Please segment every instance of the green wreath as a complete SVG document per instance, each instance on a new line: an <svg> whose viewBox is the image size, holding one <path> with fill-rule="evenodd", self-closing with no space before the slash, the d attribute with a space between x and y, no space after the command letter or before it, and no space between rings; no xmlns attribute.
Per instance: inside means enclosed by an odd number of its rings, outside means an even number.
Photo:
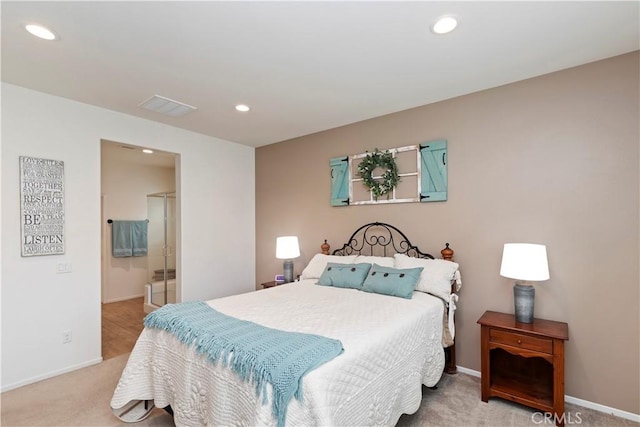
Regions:
<svg viewBox="0 0 640 427"><path fill-rule="evenodd" d="M392 154L388 151L381 152L376 148L373 153L368 153L358 166L359 175L363 183L371 192L374 199L376 201L379 197L392 191L400 180L396 163ZM386 169L382 176L377 178L377 180L373 178L372 173L377 168Z"/></svg>

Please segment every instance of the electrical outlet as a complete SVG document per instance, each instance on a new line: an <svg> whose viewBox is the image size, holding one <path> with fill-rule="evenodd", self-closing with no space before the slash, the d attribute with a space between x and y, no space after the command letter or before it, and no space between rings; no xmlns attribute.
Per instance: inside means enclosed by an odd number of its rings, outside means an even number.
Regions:
<svg viewBox="0 0 640 427"><path fill-rule="evenodd" d="M72 330L68 329L69 330L64 330L62 333L62 342L63 344L72 342Z"/></svg>

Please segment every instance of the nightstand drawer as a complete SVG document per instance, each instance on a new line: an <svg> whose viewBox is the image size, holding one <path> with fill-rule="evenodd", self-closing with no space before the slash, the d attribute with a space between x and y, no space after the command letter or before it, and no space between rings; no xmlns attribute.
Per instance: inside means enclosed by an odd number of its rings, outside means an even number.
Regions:
<svg viewBox="0 0 640 427"><path fill-rule="evenodd" d="M490 329L490 341L493 342L508 345L513 347L522 348L534 351L537 351L549 354L553 354L553 340L524 335L497 329Z"/></svg>

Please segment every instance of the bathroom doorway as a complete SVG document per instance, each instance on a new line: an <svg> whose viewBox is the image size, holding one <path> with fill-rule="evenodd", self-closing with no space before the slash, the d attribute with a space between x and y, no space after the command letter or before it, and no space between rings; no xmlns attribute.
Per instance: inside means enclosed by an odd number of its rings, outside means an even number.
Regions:
<svg viewBox="0 0 640 427"><path fill-rule="evenodd" d="M167 262L167 283L172 278L173 300L179 300L179 293L175 292L178 276L176 267L179 248L176 239L178 225L177 216L179 195L176 191L178 154L155 150L151 153L143 152L144 147L103 140L101 144L102 240L102 358L113 357L131 350L142 328L142 321L151 304L147 290L158 269L165 267L156 268L153 259L157 254L155 243L157 229L164 230L165 213L157 214L154 209L150 209L149 200L164 199L164 197L149 197L159 193L170 199L171 211L167 216L172 225L167 231L171 243L168 249L171 257ZM147 254L143 256L117 257L112 254L112 225L108 220L138 221L147 220ZM162 255L163 247L158 251ZM165 301L170 299L165 294Z"/></svg>

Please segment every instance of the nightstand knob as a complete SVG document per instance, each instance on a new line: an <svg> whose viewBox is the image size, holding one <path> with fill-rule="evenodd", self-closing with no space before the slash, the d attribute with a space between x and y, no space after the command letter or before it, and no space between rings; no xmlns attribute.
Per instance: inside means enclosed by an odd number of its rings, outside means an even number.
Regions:
<svg viewBox="0 0 640 427"><path fill-rule="evenodd" d="M518 344L522 344L522 342L519 338L517 341Z"/></svg>

